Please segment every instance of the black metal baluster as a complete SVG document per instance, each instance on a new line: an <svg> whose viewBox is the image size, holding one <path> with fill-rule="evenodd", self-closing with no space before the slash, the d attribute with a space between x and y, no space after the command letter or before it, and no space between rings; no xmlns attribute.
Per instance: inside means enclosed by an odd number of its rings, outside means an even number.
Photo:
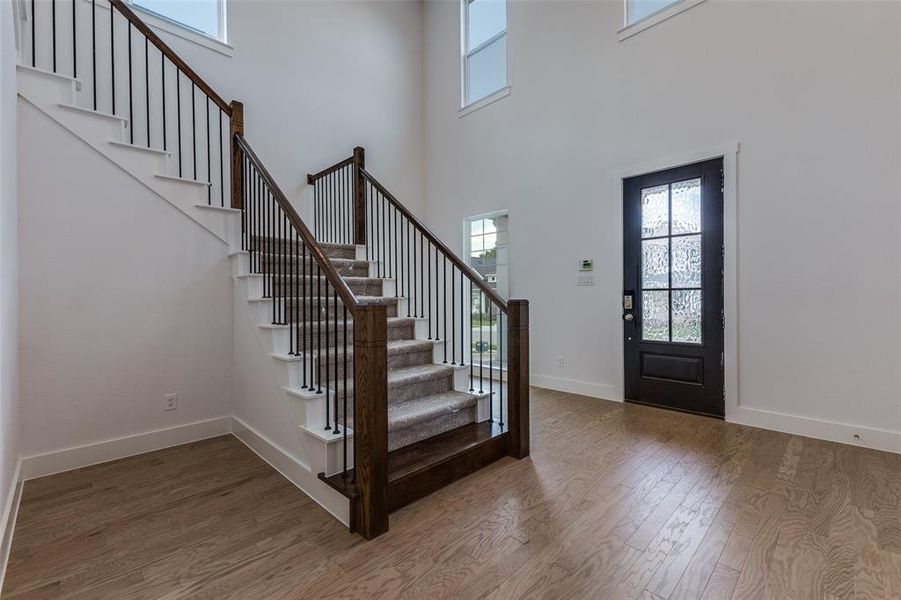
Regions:
<svg viewBox="0 0 901 600"><path fill-rule="evenodd" d="M112 114L116 115L116 98L115 94L116 90L115 79L115 55L114 32L114 15L115 11L112 3L109 10L110 12L110 50L111 72L111 94Z"/></svg>
<svg viewBox="0 0 901 600"><path fill-rule="evenodd" d="M340 434L339 424L338 397L338 383L339 379L338 372L338 361L337 357L338 349L338 328L337 293L335 288L333 288L333 301L335 308L334 341L335 354L334 375L334 430L333 432L335 435ZM346 366L346 353L345 355L345 368Z"/></svg>
<svg viewBox="0 0 901 600"><path fill-rule="evenodd" d="M492 405L494 401L494 386L493 382L494 378L493 372L492 357L493 333L492 314L492 302L489 302L488 307L489 337L489 343L488 347L489 357L489 398ZM502 422L502 415L501 420Z"/></svg>
<svg viewBox="0 0 901 600"><path fill-rule="evenodd" d="M432 293L431 264L431 256L432 254L431 241L427 239L426 243L427 243L425 255L425 260L427 267L426 283L428 306L428 339L432 341L432 305L431 301Z"/></svg>
<svg viewBox="0 0 901 600"><path fill-rule="evenodd" d="M167 132L166 89L165 66L165 54L160 51L161 65L162 111L161 117L162 123L162 129L163 149L164 151L168 150L167 141Z"/></svg>
<svg viewBox="0 0 901 600"><path fill-rule="evenodd" d="M473 316L472 295L472 282L470 279L470 292L469 296L470 300L469 317L469 324L470 342L469 346L470 356L470 392L474 391L473 385L474 373L474 360L472 347L474 342L473 335L473 321L472 314ZM481 362L480 363L480 378L481 376ZM481 318L480 320L480 332L481 330ZM479 360L481 361L481 355Z"/></svg>
<svg viewBox="0 0 901 600"><path fill-rule="evenodd" d="M322 393L321 369L322 337L322 312L321 301L322 297L321 292L321 269L317 261L316 268L316 283L317 305L317 332L318 358L319 368L317 374L317 395ZM326 407L328 412L328 404L326 401ZM326 418L326 423L328 423L328 414Z"/></svg>
<svg viewBox="0 0 901 600"><path fill-rule="evenodd" d="M347 463L348 453L347 449L348 421L347 413L348 367L347 360L348 350L348 340L347 317L348 313L346 304L343 307L344 359L343 416L344 426L343 455L344 472L342 477L347 478Z"/></svg>
<svg viewBox="0 0 901 600"><path fill-rule="evenodd" d="M325 390L326 420L324 429L330 432L331 428L330 408L331 408L330 392L329 365L329 319L328 292L329 282L325 280L326 315L325 313L325 346L323 347L320 340L320 346L318 354L318 360L319 364L318 373L320 381L323 379L323 366L325 370ZM317 268L318 274L317 279L321 281L322 275L322 267L317 262ZM321 311L319 316L322 318Z"/></svg>
<svg viewBox="0 0 901 600"><path fill-rule="evenodd" d="M208 184L207 188L208 194L208 205L211 205L212 175L211 177L211 157L210 134L210 101L209 97L205 96L206 100L206 119L205 123L206 127L207 157Z"/></svg>
<svg viewBox="0 0 901 600"><path fill-rule="evenodd" d="M223 113L220 108L218 113L219 137L219 153L220 163L219 167L220 179L220 204L224 209L224 168L223 145L223 136L222 127Z"/></svg>
<svg viewBox="0 0 901 600"><path fill-rule="evenodd" d="M419 290L418 294L419 304L419 317L424 319L425 315L424 303L425 293L424 288L426 287L424 263L425 256L424 253L424 246L425 242L423 232L419 232L419 275Z"/></svg>
<svg viewBox="0 0 901 600"><path fill-rule="evenodd" d="M32 67L36 69L36 7L35 0L31 0L31 18L32 48L31 46L32 54ZM94 0L92 0L92 11L93 9L93 4Z"/></svg>
<svg viewBox="0 0 901 600"><path fill-rule="evenodd" d="M443 264L443 308L443 346L444 352L443 363L447 364L447 289L446 282L447 260L446 256L442 252Z"/></svg>
<svg viewBox="0 0 901 600"><path fill-rule="evenodd" d="M410 225L409 220L402 218L402 223L406 224L406 230L404 234L403 240L406 244L406 274L401 277L405 277L402 295L407 298L407 318L411 318L411 304L413 303L413 299L410 295L409 291L410 283L410 268L411 264L410 257Z"/></svg>
<svg viewBox="0 0 901 600"><path fill-rule="evenodd" d="M309 384L309 390L312 390L314 386L313 357L313 350L316 321L314 321L312 292L313 294L313 259L312 250L309 253L309 275L310 279L309 284L309 309L308 313L309 317L307 321L309 324L308 334L309 340L309 352L306 357L306 361L309 365L309 371L310 375ZM307 310L306 304L308 299L305 293L304 302L304 310Z"/></svg>
<svg viewBox="0 0 901 600"><path fill-rule="evenodd" d="M393 213L394 259L392 274L396 281L400 275L398 261L401 260L401 250L400 248L401 234L399 230L399 212L396 206L392 204ZM395 284L396 296L398 296L398 286ZM402 262L400 266L402 267Z"/></svg>
<svg viewBox="0 0 901 600"><path fill-rule="evenodd" d="M146 115L146 127L147 147L151 148L151 137L150 128L151 124L150 113L150 100L149 77L149 53L148 38L145 37L145 93Z"/></svg>
<svg viewBox="0 0 901 600"><path fill-rule="evenodd" d="M96 0L91 0L92 10L92 80L93 110L97 111L97 67L96 62L97 58L96 47Z"/></svg>
<svg viewBox="0 0 901 600"><path fill-rule="evenodd" d="M461 354L460 359L460 365L465 367L465 310L466 312L465 303L465 283L463 270L461 269L460 285L461 301L460 308L461 312L460 327L460 350Z"/></svg>
<svg viewBox="0 0 901 600"><path fill-rule="evenodd" d="M51 0L52 24L52 70L55 74L57 71L57 63L56 40L56 0ZM111 8L111 14L112 12L112 6Z"/></svg>
<svg viewBox="0 0 901 600"><path fill-rule="evenodd" d="M378 191L379 204L381 208L381 226L380 228L382 232L382 257L381 261L382 269L382 277L386 277L388 269L388 259L387 255L388 251L388 236L386 219L387 203L382 195L380 191Z"/></svg>
<svg viewBox="0 0 901 600"><path fill-rule="evenodd" d="M193 180L197 181L197 162L196 139L196 102L195 95L196 85L192 78L191 89L191 120L193 167Z"/></svg>
<svg viewBox="0 0 901 600"><path fill-rule="evenodd" d="M131 144L134 144L134 122L133 99L133 73L132 66L133 62L132 57L132 25L130 21L128 23L127 35L128 45L128 83L129 105L129 139ZM73 0L73 2L77 2L79 0Z"/></svg>
<svg viewBox="0 0 901 600"><path fill-rule="evenodd" d="M484 293L480 289L479 304L479 367L480 379L479 392L480 394L484 393L483 388L483 359L484 347L483 332L484 328L483 309L484 301L485 297Z"/></svg>
<svg viewBox="0 0 901 600"><path fill-rule="evenodd" d="M455 312L456 308L455 299L456 299L455 274L456 268L452 263L451 268L451 332L454 333L456 326L456 317ZM456 350L455 345L452 345L451 352L451 364L456 366Z"/></svg>
<svg viewBox="0 0 901 600"><path fill-rule="evenodd" d="M176 65L176 84L177 106L177 140L178 162L178 168L179 178L183 177L182 154L181 114L180 95L180 70Z"/></svg>
<svg viewBox="0 0 901 600"><path fill-rule="evenodd" d="M77 79L77 28L76 5L77 0L72 0L72 35L73 79Z"/></svg>
<svg viewBox="0 0 901 600"><path fill-rule="evenodd" d="M498 368L499 386L498 384L499 393L500 426L503 427L503 409L504 405L503 396L503 344L504 322L504 312L500 310L498 311L499 333L499 361Z"/></svg>

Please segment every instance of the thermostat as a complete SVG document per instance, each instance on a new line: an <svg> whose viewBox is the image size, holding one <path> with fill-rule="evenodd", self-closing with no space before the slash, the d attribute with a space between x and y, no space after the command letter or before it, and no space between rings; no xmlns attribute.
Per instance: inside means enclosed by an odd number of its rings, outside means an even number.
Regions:
<svg viewBox="0 0 901 600"><path fill-rule="evenodd" d="M580 264L580 271L593 271L593 259L583 259Z"/></svg>

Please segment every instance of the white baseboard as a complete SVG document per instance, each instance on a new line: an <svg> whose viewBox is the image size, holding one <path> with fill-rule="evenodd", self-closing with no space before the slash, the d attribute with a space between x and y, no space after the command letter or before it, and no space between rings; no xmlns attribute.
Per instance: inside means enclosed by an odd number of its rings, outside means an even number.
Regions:
<svg viewBox="0 0 901 600"><path fill-rule="evenodd" d="M530 384L534 386L559 391L567 392L601 399L617 401L615 386L607 384L602 384L546 375L536 374L530 374Z"/></svg>
<svg viewBox="0 0 901 600"><path fill-rule="evenodd" d="M290 453L233 415L232 420L232 434L303 492L319 504L324 509L345 525L349 525L349 503L347 499L318 479L318 474L312 472L310 466L293 457Z"/></svg>
<svg viewBox="0 0 901 600"><path fill-rule="evenodd" d="M2 539L0 539L0 590L2 590L4 580L19 506L20 502L23 485L20 479L20 475L22 467L22 461L19 459L12 477L0 524L2 528Z"/></svg>
<svg viewBox="0 0 901 600"><path fill-rule="evenodd" d="M726 417L729 422L813 438L901 454L901 432L892 431L869 427L864 427L820 419L794 415L761 409L740 406Z"/></svg>
<svg viewBox="0 0 901 600"><path fill-rule="evenodd" d="M231 418L226 416L211 419L104 441L22 458L21 480L28 480L135 455L227 434L231 432Z"/></svg>

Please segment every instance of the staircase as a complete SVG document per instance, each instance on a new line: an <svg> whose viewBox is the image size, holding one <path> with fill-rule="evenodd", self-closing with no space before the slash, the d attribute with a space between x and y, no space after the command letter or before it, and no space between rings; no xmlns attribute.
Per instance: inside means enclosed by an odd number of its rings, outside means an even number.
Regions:
<svg viewBox="0 0 901 600"><path fill-rule="evenodd" d="M20 96L229 244L233 276L248 315L258 326L260 339L276 369L274 375L302 441L303 460L319 477L306 491L327 505L331 494L346 499L349 528L369 539L387 531L389 513L502 457L528 456L528 302L502 299L480 275L448 248L365 168L365 151L357 147L350 157L308 177L313 207L303 220L244 137L243 104L224 100L121 1L59 0L50 14L42 14L45 4L29 7L30 39L20 52ZM71 16L71 32L57 22L58 13ZM110 31L105 39L98 39L97 19ZM89 58L87 76L74 51ZM98 55L109 69L97 70Z"/></svg>

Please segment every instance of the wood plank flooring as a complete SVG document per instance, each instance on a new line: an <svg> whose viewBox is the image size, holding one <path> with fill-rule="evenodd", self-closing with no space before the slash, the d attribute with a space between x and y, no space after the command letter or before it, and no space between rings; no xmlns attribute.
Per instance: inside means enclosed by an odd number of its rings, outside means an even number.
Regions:
<svg viewBox="0 0 901 600"><path fill-rule="evenodd" d="M391 515L391 532L370 543L354 536L233 437L222 437L28 482L25 486L2 598L129 599L431 598L668 599L901 598L901 456L744 427L695 416L532 389L532 458L521 461L506 458Z"/></svg>

